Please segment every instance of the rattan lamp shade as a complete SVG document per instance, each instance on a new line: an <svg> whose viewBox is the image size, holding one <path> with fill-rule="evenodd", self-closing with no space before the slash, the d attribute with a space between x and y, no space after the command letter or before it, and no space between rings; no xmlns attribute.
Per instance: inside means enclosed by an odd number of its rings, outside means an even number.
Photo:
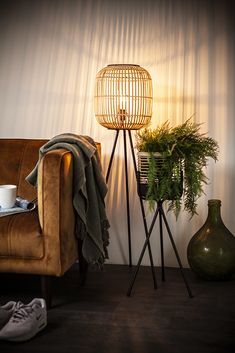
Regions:
<svg viewBox="0 0 235 353"><path fill-rule="evenodd" d="M96 76L95 93L95 115L98 122L103 126L109 129L119 129L136 130L141 128L149 123L152 115L152 80L150 74L143 68L138 65L124 64L112 64L114 65L109 65L98 72Z"/></svg>

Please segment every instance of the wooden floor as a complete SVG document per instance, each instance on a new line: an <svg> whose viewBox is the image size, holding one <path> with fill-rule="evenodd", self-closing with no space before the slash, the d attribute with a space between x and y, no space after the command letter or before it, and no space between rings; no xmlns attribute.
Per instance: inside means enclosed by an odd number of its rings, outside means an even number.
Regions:
<svg viewBox="0 0 235 353"><path fill-rule="evenodd" d="M127 266L105 265L102 271L90 269L87 280L84 286L80 288L78 271L75 267L62 278L54 278L53 283L53 308L48 311L48 326L30 341L22 343L12 343L0 341L0 353L38 353L71 353L75 352L84 353L167 353L214 353L235 352L235 278L226 282L206 282L196 278L190 270L184 270L195 298L189 298L178 269L166 268L166 280L163 284L159 279L161 273L157 268L158 289L154 291L150 269L146 267L142 267L136 280L131 297L127 297L126 293L134 271ZM6 275L0 274L1 287L0 304L4 304L10 300L20 300L26 303L35 297L39 297L39 279L35 277L18 275Z"/></svg>

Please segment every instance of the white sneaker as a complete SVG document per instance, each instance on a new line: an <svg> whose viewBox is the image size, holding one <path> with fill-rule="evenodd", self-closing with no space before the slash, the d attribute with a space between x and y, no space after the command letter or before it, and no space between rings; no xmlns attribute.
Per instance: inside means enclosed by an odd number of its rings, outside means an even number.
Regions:
<svg viewBox="0 0 235 353"><path fill-rule="evenodd" d="M10 301L9 302L2 306L0 306L0 330L1 330L3 326L7 323L13 314L16 309L20 307L20 306L24 304L20 302Z"/></svg>
<svg viewBox="0 0 235 353"><path fill-rule="evenodd" d="M26 305L22 305L17 308L5 326L0 331L0 339L5 340L19 342L28 340L35 336L41 330L46 327L47 323L47 318L46 303L44 299L38 298L34 298L30 303Z"/></svg>

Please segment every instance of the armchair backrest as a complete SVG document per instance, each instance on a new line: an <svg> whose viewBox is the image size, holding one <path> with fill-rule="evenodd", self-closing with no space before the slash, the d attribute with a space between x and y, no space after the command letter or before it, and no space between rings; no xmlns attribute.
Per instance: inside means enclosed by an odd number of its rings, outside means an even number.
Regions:
<svg viewBox="0 0 235 353"><path fill-rule="evenodd" d="M0 138L0 184L13 184L18 186L17 195L27 199L32 200L37 197L37 190L24 179L32 170L36 164L38 160L39 156L39 148L49 140L43 139L13 139L15 138L9 139ZM99 154L101 154L101 143L96 143Z"/></svg>
<svg viewBox="0 0 235 353"><path fill-rule="evenodd" d="M0 184L14 184L18 186L17 194L20 196L30 200L34 199L37 195L36 189L27 182L25 178L31 171L34 167L38 160L39 154L39 148L48 141L47 140L35 139L0 139Z"/></svg>

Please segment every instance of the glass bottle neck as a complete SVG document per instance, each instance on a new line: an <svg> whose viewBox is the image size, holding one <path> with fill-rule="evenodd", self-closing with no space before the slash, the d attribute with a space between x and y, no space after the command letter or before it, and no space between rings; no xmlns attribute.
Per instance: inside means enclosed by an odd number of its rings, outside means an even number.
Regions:
<svg viewBox="0 0 235 353"><path fill-rule="evenodd" d="M207 221L208 221L213 224L223 223L222 221L221 214L221 210L220 212L221 206L221 202L222 201L213 199L208 201L208 214Z"/></svg>

